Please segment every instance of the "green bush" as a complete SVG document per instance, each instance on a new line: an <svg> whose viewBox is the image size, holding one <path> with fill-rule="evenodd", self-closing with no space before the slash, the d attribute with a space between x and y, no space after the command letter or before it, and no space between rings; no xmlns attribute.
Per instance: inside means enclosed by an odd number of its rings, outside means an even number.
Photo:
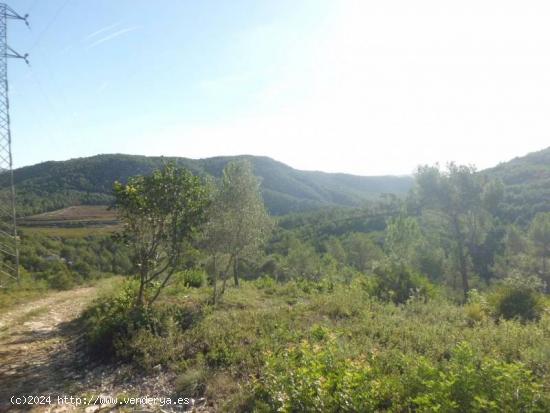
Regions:
<svg viewBox="0 0 550 413"><path fill-rule="evenodd" d="M380 411L457 412L543 412L550 408L550 400L545 396L542 384L536 381L530 371L521 363L511 363L477 356L468 343L461 343L454 350L448 363L437 365L422 357L408 358L398 353L392 355L392 364L400 370L399 375L395 376L386 360L373 357L344 358L333 338L320 345L302 341L299 345L289 347L285 352L269 354L263 375L256 388L256 395L261 405L267 404L272 411L291 412L363 412Z"/></svg>
<svg viewBox="0 0 550 413"><path fill-rule="evenodd" d="M277 288L277 283L274 279L269 276L264 276L259 278L254 281L254 285L259 289L262 290L268 294L274 294Z"/></svg>
<svg viewBox="0 0 550 413"><path fill-rule="evenodd" d="M86 332L85 336L87 344L92 355L98 358L105 359L111 358L116 355L115 341L127 334L131 318L131 314L135 304L136 291L137 285L132 282L126 282L113 296L108 295L99 299L89 308L83 313L82 318Z"/></svg>
<svg viewBox="0 0 550 413"><path fill-rule="evenodd" d="M183 283L184 286L194 288L199 288L206 284L206 274L203 270L199 269L189 269L175 274L174 277L177 281Z"/></svg>
<svg viewBox="0 0 550 413"><path fill-rule="evenodd" d="M128 283L114 295L96 302L85 326L102 354L107 350L147 372L160 363L179 376L175 382L180 391L211 400L223 411L315 411L328 412L361 411L417 412L440 411L445 412L550 411L549 402L541 385L549 383L550 374L548 344L550 329L550 314L544 313L537 322L523 323L517 320L469 320L464 308L449 301L440 295L429 300L415 294L402 305L375 299L369 294L371 277L362 276L354 279L350 286L338 281L332 290L317 286L313 281L280 283L267 279L241 283L240 288L228 288L224 300L216 307L206 304L211 288L193 289L185 287L176 295L165 295L153 308L140 312L134 311L135 284ZM467 305L476 306L484 314L489 314L484 296L472 291Z"/></svg>
<svg viewBox="0 0 550 413"><path fill-rule="evenodd" d="M372 292L375 296L385 301L391 301L398 304L406 302L411 296L422 297L432 297L434 294L434 287L426 277L413 271L402 264L397 264L392 262L380 265L374 269L375 277L373 281Z"/></svg>
<svg viewBox="0 0 550 413"><path fill-rule="evenodd" d="M466 319L469 325L470 326L487 321L489 317L489 306L486 299L484 295L480 294L476 289L473 289L468 292L468 297L467 302L464 308Z"/></svg>
<svg viewBox="0 0 550 413"><path fill-rule="evenodd" d="M523 321L528 321L537 320L541 315L543 310L543 306L541 294L531 288L525 287L503 286L495 292L491 298L494 309L494 313L497 318L501 317L507 320L518 318Z"/></svg>
<svg viewBox="0 0 550 413"><path fill-rule="evenodd" d="M145 370L149 370L158 365L165 365L180 358L183 344L183 333L185 329L189 328L201 318L203 309L192 302L167 303L163 306L141 307L136 307L136 297L137 283L133 281L126 281L118 290L99 299L81 316L85 327L87 344L92 356L99 359L107 359L115 357L131 362Z"/></svg>
<svg viewBox="0 0 550 413"><path fill-rule="evenodd" d="M423 377L424 390L412 400L420 412L431 412L435 411L452 412L519 412L523 411L536 412L543 412L550 408L550 400L544 396L542 384L535 381L531 372L521 363L508 363L490 358L482 358L476 355L470 345L466 343L461 343L456 347L448 364L435 374L429 374L433 377Z"/></svg>
<svg viewBox="0 0 550 413"><path fill-rule="evenodd" d="M151 371L156 365L166 365L170 362L176 361L180 355L182 346L182 337L181 332L173 318L168 313L151 311L142 318L141 323L136 323L136 319L131 319L124 334L119 335L115 338L114 345L117 356L123 359L130 360L137 366L146 371ZM148 319L143 323L146 318Z"/></svg>
<svg viewBox="0 0 550 413"><path fill-rule="evenodd" d="M60 265L57 269L48 270L44 275L48 281L49 286L54 289L63 290L68 290L74 287L78 280L64 265Z"/></svg>

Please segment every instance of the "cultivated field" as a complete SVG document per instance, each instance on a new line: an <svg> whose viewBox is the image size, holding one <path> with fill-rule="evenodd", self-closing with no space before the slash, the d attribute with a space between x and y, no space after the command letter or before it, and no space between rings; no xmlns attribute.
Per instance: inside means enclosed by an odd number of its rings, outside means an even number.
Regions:
<svg viewBox="0 0 550 413"><path fill-rule="evenodd" d="M18 221L22 232L27 235L36 234L60 237L67 237L76 238L94 235L101 235L110 233L116 231L119 227L115 211L106 206L72 206L70 207L35 215L23 218Z"/></svg>

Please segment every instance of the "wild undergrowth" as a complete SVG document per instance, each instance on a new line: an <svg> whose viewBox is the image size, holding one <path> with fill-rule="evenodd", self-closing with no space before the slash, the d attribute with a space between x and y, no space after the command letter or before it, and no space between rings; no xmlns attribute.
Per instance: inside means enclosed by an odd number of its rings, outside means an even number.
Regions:
<svg viewBox="0 0 550 413"><path fill-rule="evenodd" d="M438 295L431 297L415 293L402 304L380 300L368 284L358 279L348 283L292 281L280 284L269 278L261 278L228 289L222 301L215 306L210 305L211 287L191 288L188 282L176 280L154 307L137 310L133 301L135 285L128 281L101 298L84 315L90 349L98 355L127 360L141 370L150 371L159 365L176 373L175 388L180 394L192 397L205 396L224 411L349 412L364 411L525 412L550 411L550 314L544 308L535 320L498 316L489 300L475 292L467 305L457 305Z"/></svg>

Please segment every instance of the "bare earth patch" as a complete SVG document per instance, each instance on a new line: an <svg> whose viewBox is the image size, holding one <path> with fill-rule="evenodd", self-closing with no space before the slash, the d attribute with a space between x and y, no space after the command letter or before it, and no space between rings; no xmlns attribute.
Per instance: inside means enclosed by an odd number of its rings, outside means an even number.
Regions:
<svg viewBox="0 0 550 413"><path fill-rule="evenodd" d="M81 338L83 331L76 321L79 315L95 297L97 292L93 286L69 291L50 293L44 298L17 306L0 316L0 412L11 411L55 412L73 411L100 412L117 410L124 411L190 411L192 406L117 406L98 400L96 404L76 406L76 404L58 403L58 396L66 396L85 397L89 399L101 397L121 400L121 396L130 397L169 397L173 399L186 396L174 394L172 384L175 377L170 373L164 372L159 368L154 377L137 375L126 366L102 366L89 362L82 350ZM13 406L10 401L11 396L50 396L51 404L31 406ZM205 407L196 405L197 411L208 411Z"/></svg>

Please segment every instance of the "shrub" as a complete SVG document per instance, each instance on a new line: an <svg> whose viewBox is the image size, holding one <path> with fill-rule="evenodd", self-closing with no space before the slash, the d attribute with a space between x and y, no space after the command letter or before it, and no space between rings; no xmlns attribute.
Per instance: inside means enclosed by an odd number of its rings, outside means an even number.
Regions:
<svg viewBox="0 0 550 413"><path fill-rule="evenodd" d="M106 295L99 299L81 316L86 331L85 336L90 354L97 359L104 360L116 357L124 361L128 361L145 370L149 370L158 365L166 365L183 359L184 332L192 327L203 317L204 309L197 300L174 301L154 306L144 307L136 306L136 291L138 284L133 281L125 281L117 290Z"/></svg>
<svg viewBox="0 0 550 413"><path fill-rule="evenodd" d="M467 302L464 308L466 319L469 325L472 326L476 323L484 322L488 319L489 309L488 303L484 296L474 289L473 289L468 292L468 297Z"/></svg>
<svg viewBox="0 0 550 413"><path fill-rule="evenodd" d="M268 276L263 276L254 281L254 285L259 289L264 291L264 292L268 294L274 294L277 288L277 282L272 278Z"/></svg>
<svg viewBox="0 0 550 413"><path fill-rule="evenodd" d="M50 287L54 289L65 290L69 290L75 286L75 278L67 268L62 268L56 271L52 270L46 275Z"/></svg>
<svg viewBox="0 0 550 413"><path fill-rule="evenodd" d="M398 304L406 302L412 295L423 297L430 297L434 295L434 288L427 278L422 275L415 272L402 264L390 263L385 263L375 268L374 272L376 276L373 281L372 293L379 298L386 301L391 301Z"/></svg>
<svg viewBox="0 0 550 413"><path fill-rule="evenodd" d="M126 332L116 337L114 344L117 356L131 361L136 365L146 371L151 371L156 365L165 365L177 359L180 354L182 339L179 328L171 316L166 313L158 312L150 315L145 325L136 324L134 319L128 323Z"/></svg>
<svg viewBox="0 0 550 413"><path fill-rule="evenodd" d="M199 288L206 284L206 275L204 271L200 269L187 269L189 270L182 271L174 275L177 281L183 283L187 287L195 288Z"/></svg>
<svg viewBox="0 0 550 413"><path fill-rule="evenodd" d="M175 386L176 391L180 394L185 395L185 397L196 397L201 396L204 392L206 388L206 384L207 374L205 368L201 366L195 367L186 369L184 373L180 374L176 379Z"/></svg>
<svg viewBox="0 0 550 413"><path fill-rule="evenodd" d="M381 380L377 378L368 360L359 358L357 359L343 358L338 353L336 345L332 339L323 345L313 345L303 340L299 345L290 347L278 355L272 354L268 356L264 374L256 390L258 401L270 406L270 411L295 412L336 412L347 411L352 412L385 410L391 406L391 400L397 393L396 382L391 380Z"/></svg>
<svg viewBox="0 0 550 413"><path fill-rule="evenodd" d="M482 358L476 355L468 343L463 342L458 345L453 352L450 362L444 367L432 378L423 378L424 390L412 400L420 412L442 411L447 412L518 412L523 411L542 412L549 408L548 399L543 398L543 386L535 381L531 372L521 363L508 363L490 358Z"/></svg>
<svg viewBox="0 0 550 413"><path fill-rule="evenodd" d="M492 296L492 300L494 308L494 313L497 318L501 317L507 320L518 318L523 321L537 320L540 316L542 312L542 299L539 293L530 288L522 287L503 286Z"/></svg>
<svg viewBox="0 0 550 413"><path fill-rule="evenodd" d="M88 309L83 313L82 318L86 331L85 336L88 347L92 355L101 359L107 359L115 356L115 342L121 335L126 334L130 318L130 314L135 304L136 288L136 284L131 282L126 282L113 296L109 295L99 299Z"/></svg>
<svg viewBox="0 0 550 413"><path fill-rule="evenodd" d="M437 365L422 357L411 358L395 352L389 360L372 357L345 358L339 353L338 344L330 338L322 346L303 341L298 346L291 346L284 352L268 355L265 371L256 388L256 395L261 405L267 404L272 411L295 412L309 411L314 412L372 411L465 412L517 412L522 411L539 412L548 411L550 401L544 394L543 387L523 364L517 362L509 363L489 358L478 357L468 343L461 343L454 350L448 363Z"/></svg>
<svg viewBox="0 0 550 413"><path fill-rule="evenodd" d="M543 302L541 294L536 290L537 284L526 279L510 278L503 282L492 295L491 300L494 310L494 314L497 318L512 319L517 318L523 321L537 320L541 316L543 309Z"/></svg>

